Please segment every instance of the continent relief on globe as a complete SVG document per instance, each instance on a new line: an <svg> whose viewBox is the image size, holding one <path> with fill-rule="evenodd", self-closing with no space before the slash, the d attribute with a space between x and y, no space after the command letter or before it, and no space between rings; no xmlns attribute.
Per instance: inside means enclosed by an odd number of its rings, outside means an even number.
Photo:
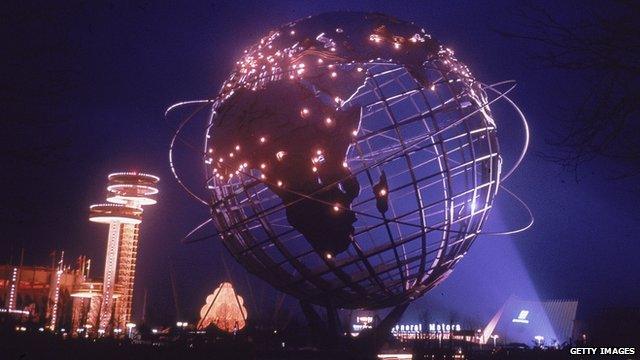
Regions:
<svg viewBox="0 0 640 360"><path fill-rule="evenodd" d="M255 92L241 87L232 98L228 99L218 111L219 115L211 130L211 142L214 146L212 156L215 160L218 153L223 154L225 160L217 165L220 173L229 177L240 168L246 174L251 169L258 169L265 177L256 180L262 181L269 189L280 197L285 205L288 222L302 234L315 250L323 254L337 254L347 249L354 231L353 224L357 218L349 206L359 192L359 185L346 166L345 157L359 120L359 109L337 110L335 104L328 104L302 90L299 84L291 82L274 82Z"/></svg>
<svg viewBox="0 0 640 360"><path fill-rule="evenodd" d="M348 21L343 24L346 31L339 27L329 36L300 28L295 31L283 28L262 39L260 45L247 52L222 90L221 95L225 99L217 109L210 131L210 155L216 171L226 181L241 173L245 176L254 168L263 174L254 180L262 182L284 202L288 222L305 237L316 251L329 258L346 250L353 239L356 215L349 207L359 193L360 185L349 169L346 158L348 147L354 143L360 127L361 108L371 101L376 101L367 78L366 69L357 63L364 63L373 58L394 59L419 82L426 84L427 80L420 69L426 59L437 57L438 43L421 35L418 28L369 13L366 25ZM254 68L298 69L290 76L277 75L270 80L257 80L258 86L242 80L249 63ZM381 214L388 210L387 178L383 171L374 188L377 209ZM286 45L300 49L294 56L270 63L266 59L276 57ZM329 19L328 15L307 19L311 28L318 26ZM354 13L347 16L357 19L359 15Z"/></svg>

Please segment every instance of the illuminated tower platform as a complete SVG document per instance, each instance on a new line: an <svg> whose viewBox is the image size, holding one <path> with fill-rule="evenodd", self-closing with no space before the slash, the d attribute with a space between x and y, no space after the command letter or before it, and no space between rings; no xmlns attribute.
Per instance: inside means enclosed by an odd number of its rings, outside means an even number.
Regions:
<svg viewBox="0 0 640 360"><path fill-rule="evenodd" d="M126 324L131 321L131 314L139 231L139 226L142 221L143 206L152 205L157 202L152 196L158 193L157 185L159 178L153 175L134 172L122 172L108 175L108 194L107 203L90 206L90 221L109 225L101 303L98 324L98 330L100 334L109 333L115 330L124 331Z"/></svg>

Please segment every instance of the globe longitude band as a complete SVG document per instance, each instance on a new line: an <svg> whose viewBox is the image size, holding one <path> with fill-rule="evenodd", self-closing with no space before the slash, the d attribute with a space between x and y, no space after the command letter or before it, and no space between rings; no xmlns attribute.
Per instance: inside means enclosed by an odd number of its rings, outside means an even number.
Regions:
<svg viewBox="0 0 640 360"><path fill-rule="evenodd" d="M384 15L338 12L303 19L274 30L245 52L215 99L187 101L170 106L166 114L183 106L198 105L178 126L170 144L171 169L179 183L194 197L212 208L212 217L195 228L188 237L213 221L225 246L242 265L277 288L310 303L348 308L380 308L398 305L417 298L446 278L480 233L499 188L521 162L528 145L528 128L523 114L506 95L516 86L512 81L486 85L477 80L462 62L419 27ZM182 130L205 108L209 109L203 155L210 200L200 197L181 180L174 163L174 148ZM513 166L503 175L495 121L489 106L504 98L523 122L525 139L523 149ZM525 203L508 190L529 213L531 221L517 232L530 227L533 219ZM497 89L502 85L510 86L505 92ZM486 90L496 95L491 99Z"/></svg>

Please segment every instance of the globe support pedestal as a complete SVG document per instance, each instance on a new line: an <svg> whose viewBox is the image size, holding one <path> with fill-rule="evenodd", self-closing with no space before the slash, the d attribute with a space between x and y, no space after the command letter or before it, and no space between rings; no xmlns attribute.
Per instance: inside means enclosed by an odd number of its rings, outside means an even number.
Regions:
<svg viewBox="0 0 640 360"><path fill-rule="evenodd" d="M330 305L326 306L327 316L326 324L310 303L301 300L300 303L302 310L308 322L315 345L322 349L331 350L344 350L349 352L352 356L356 354L363 359L374 358L390 335L391 329L399 320L406 310L410 303L408 302L395 306L380 323L375 328L361 332L357 338L352 338L348 336L344 336L344 329L341 328L341 323L336 308Z"/></svg>

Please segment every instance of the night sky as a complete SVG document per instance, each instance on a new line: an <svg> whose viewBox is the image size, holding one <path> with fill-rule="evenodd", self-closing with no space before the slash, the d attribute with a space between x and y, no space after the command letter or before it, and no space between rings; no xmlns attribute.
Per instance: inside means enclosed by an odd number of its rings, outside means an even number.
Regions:
<svg viewBox="0 0 640 360"><path fill-rule="evenodd" d="M208 209L191 200L173 180L168 165L168 144L175 118L167 124L163 117L164 109L176 101L213 97L241 51L275 26L306 16L332 10L378 11L417 23L450 48L486 83L515 79L519 86L512 95L530 120L532 143L526 162L505 185L523 198L535 213L536 223L528 232L509 237L480 237L448 280L413 304L406 316L409 322L427 308L436 317L452 314L485 322L512 293L524 298L572 298L581 301L581 313L605 306L638 306L640 302L640 254L638 202L640 193L637 177L611 181L611 163L597 160L580 167L578 178L538 155L552 150L545 142L562 124L561 110L572 107L589 84L578 74L542 67L533 56L543 49L531 42L503 38L495 30L518 30L523 21L513 14L513 1L405 1L321 1L232 1L224 2L151 2L132 5L121 2L78 2L14 6L2 4L3 34L1 77L2 124L1 137L1 262L16 260L21 248L25 248L25 264L50 264L48 254L55 249L64 250L67 261L85 253L94 260L93 275L102 276L107 227L87 222L88 205L104 201L106 174L119 170L139 170L161 176L159 205L146 208L138 256L135 311L140 312L143 289L148 288L152 318L169 323L176 318L171 292L170 267L174 269L181 317L193 321L206 295L228 276L223 264L229 266L231 277L246 298L262 298L262 311L269 311L278 298L268 285L246 274L214 239L187 245L179 241L188 231L208 216ZM486 229L490 231L514 228L528 221L525 212L505 192L499 194ZM508 165L514 159L522 140L515 116L498 117L500 142ZM561 20L572 21L584 15L584 2L542 1L542 5ZM188 178L199 180L201 162L194 156L191 163L180 162ZM292 298L284 303L295 310Z"/></svg>

